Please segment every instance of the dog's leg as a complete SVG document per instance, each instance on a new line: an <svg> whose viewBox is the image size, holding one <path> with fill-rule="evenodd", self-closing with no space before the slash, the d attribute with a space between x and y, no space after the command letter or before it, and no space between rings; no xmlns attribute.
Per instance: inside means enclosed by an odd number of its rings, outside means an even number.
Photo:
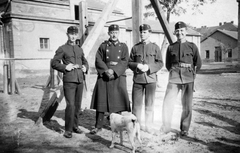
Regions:
<svg viewBox="0 0 240 153"><path fill-rule="evenodd" d="M142 146L142 143L140 131L140 125L137 125L136 128L136 136L141 146Z"/></svg>
<svg viewBox="0 0 240 153"><path fill-rule="evenodd" d="M120 135L120 144L123 145L123 131L121 130L119 131Z"/></svg>
<svg viewBox="0 0 240 153"><path fill-rule="evenodd" d="M131 131L133 132L128 131L129 140L131 144L132 148L132 153L135 153L136 148L135 147L134 140L135 136L135 132Z"/></svg>
<svg viewBox="0 0 240 153"><path fill-rule="evenodd" d="M111 144L109 148L114 148L115 138L116 134L113 130L112 132L112 140Z"/></svg>

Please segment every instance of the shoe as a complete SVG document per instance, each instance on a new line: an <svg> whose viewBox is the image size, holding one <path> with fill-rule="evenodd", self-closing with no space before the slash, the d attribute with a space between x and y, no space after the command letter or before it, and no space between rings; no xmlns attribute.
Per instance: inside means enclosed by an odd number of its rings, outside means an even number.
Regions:
<svg viewBox="0 0 240 153"><path fill-rule="evenodd" d="M91 133L89 134L96 134L102 131L102 128L95 128L89 132Z"/></svg>
<svg viewBox="0 0 240 153"><path fill-rule="evenodd" d="M180 136L188 136L188 131L181 131L180 134Z"/></svg>
<svg viewBox="0 0 240 153"><path fill-rule="evenodd" d="M163 127L161 127L159 133L159 135L165 135L171 132L170 129L167 129Z"/></svg>
<svg viewBox="0 0 240 153"><path fill-rule="evenodd" d="M73 132L78 134L82 134L84 132L82 130L77 127L78 128L73 128Z"/></svg>
<svg viewBox="0 0 240 153"><path fill-rule="evenodd" d="M72 132L69 131L65 131L64 135L63 136L67 138L72 138Z"/></svg>

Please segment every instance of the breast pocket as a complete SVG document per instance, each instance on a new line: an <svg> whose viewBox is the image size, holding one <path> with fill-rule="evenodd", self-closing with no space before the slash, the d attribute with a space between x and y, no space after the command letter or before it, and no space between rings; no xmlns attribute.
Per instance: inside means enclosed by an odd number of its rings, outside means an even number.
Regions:
<svg viewBox="0 0 240 153"><path fill-rule="evenodd" d="M173 52L171 52L171 62L174 63L178 62L178 57L177 53Z"/></svg>
<svg viewBox="0 0 240 153"><path fill-rule="evenodd" d="M72 62L76 61L75 60L75 58L74 54L73 54L66 52L64 56L65 61Z"/></svg>
<svg viewBox="0 0 240 153"><path fill-rule="evenodd" d="M186 50L184 53L184 58L183 56L184 60L184 61L189 63L190 62L191 63L193 59L193 54L192 50Z"/></svg>
<svg viewBox="0 0 240 153"><path fill-rule="evenodd" d="M134 54L134 61L138 63L141 63L143 59L143 55L139 53L135 53L137 54Z"/></svg>
<svg viewBox="0 0 240 153"><path fill-rule="evenodd" d="M151 52L147 52L146 56L148 60L148 62L154 62L156 58L156 52L154 51L149 51Z"/></svg>

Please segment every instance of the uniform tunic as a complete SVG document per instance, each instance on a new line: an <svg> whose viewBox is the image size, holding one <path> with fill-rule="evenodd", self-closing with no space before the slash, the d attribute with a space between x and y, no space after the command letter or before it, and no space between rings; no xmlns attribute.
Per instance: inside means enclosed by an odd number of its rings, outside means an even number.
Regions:
<svg viewBox="0 0 240 153"><path fill-rule="evenodd" d="M115 43L109 40L102 43L98 49L96 56L95 66L98 73L97 80L94 89L92 97L91 106L92 109L96 109L99 112L109 112L130 111L130 104L127 90L126 81L126 74L125 72L127 68L128 64L129 54L128 49L125 43L122 43L118 41ZM108 69L112 69L114 72L115 79L109 81L103 73Z"/></svg>
<svg viewBox="0 0 240 153"><path fill-rule="evenodd" d="M168 69L169 73L169 82L179 84L183 84L187 83L194 82L195 75L196 73L194 72L198 71L201 67L201 60L197 46L194 43L190 42L178 43L180 42L176 42L174 43L168 47L166 57L166 68ZM185 67L175 66L179 63L184 63L189 64L192 66L190 67ZM197 67L196 71L195 70L195 66Z"/></svg>
<svg viewBox="0 0 240 153"><path fill-rule="evenodd" d="M54 57L51 64L52 68L57 70L63 73L63 82L75 82L82 83L84 79L83 70L82 72L81 68L83 64L88 70L88 63L85 57L84 56L83 50L78 46L76 45L73 46L68 44L64 44L66 45L63 45L58 48ZM75 69L71 71L66 71L66 66L71 63L73 64L77 64L81 67L79 69ZM62 64L61 62L62 60Z"/></svg>
<svg viewBox="0 0 240 153"><path fill-rule="evenodd" d="M82 70L82 65L84 65L88 71L89 66L87 61L84 56L83 50L79 47L76 45L65 44L65 45L60 46L57 50L53 59L51 63L52 68L57 70L63 73L63 87L64 95L66 100L65 119L65 131L72 131L73 129L78 127L79 115L79 111L81 106L83 89L84 74ZM71 63L80 65L79 66L79 67L80 68L69 71L66 70L66 66Z"/></svg>
<svg viewBox="0 0 240 153"><path fill-rule="evenodd" d="M133 46L133 47L131 51L129 62L129 68L133 71L134 75L133 80L135 83L150 83L157 82L157 76L156 72L157 72L161 69L163 65L161 52L159 47L154 43L143 44L145 43L142 42L140 42ZM148 71L145 73L138 70L137 66L139 63L146 64L149 66L149 71Z"/></svg>

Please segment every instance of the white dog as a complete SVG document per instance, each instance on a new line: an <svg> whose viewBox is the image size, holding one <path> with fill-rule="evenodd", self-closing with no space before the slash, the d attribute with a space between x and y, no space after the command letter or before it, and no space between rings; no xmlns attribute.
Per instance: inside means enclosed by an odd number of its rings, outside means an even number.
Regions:
<svg viewBox="0 0 240 153"><path fill-rule="evenodd" d="M123 145L123 138L122 133L124 130L127 131L129 138L130 141L132 146L132 152L135 153L135 149L136 149L134 141L134 140L136 136L141 146L142 142L140 136L140 125L138 121L137 120L136 116L131 113L126 113L122 115L114 113L111 113L110 116L110 124L112 132L112 140L110 148L113 148L114 146L116 133L119 132L120 132L120 144Z"/></svg>

